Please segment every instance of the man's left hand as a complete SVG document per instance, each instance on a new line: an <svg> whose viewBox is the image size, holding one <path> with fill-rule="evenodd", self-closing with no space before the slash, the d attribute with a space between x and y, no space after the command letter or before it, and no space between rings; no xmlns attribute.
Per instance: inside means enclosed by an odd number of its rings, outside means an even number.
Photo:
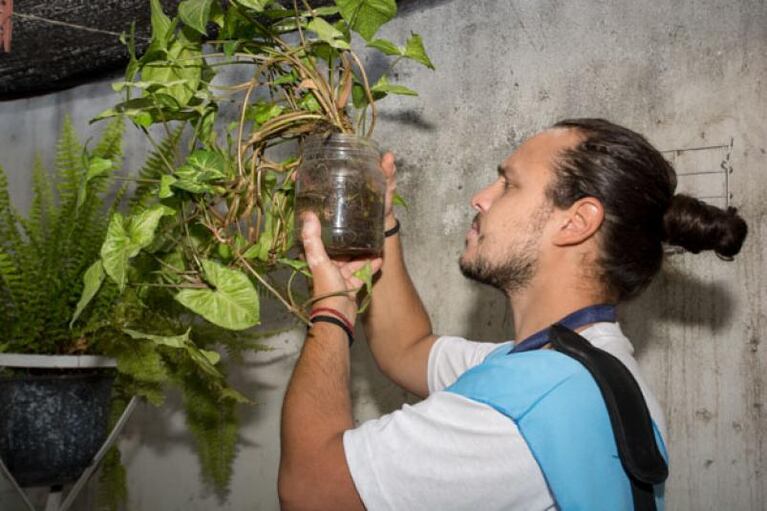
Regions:
<svg viewBox="0 0 767 511"><path fill-rule="evenodd" d="M306 260L313 277L313 297L316 298L337 293L341 294L322 298L315 303L315 307L328 307L336 309L347 317L353 324L356 318L357 308L356 294L365 283L353 274L370 262L373 273L379 272L383 261L380 257L371 259L367 258L344 261L331 259L326 251L321 238L321 224L315 213L307 212L301 217L302 223L301 237L305 252Z"/></svg>

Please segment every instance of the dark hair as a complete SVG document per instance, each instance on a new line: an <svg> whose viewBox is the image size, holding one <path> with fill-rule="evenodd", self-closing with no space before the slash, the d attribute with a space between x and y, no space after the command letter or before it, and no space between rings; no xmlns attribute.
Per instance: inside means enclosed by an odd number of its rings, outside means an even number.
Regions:
<svg viewBox="0 0 767 511"><path fill-rule="evenodd" d="M730 258L739 252L747 232L747 226L734 207L723 210L686 195L674 194L677 182L675 170L654 147L640 134L602 119L571 119L558 122L553 127L575 129L583 137L575 147L562 151L555 165L555 176L547 192L555 207L564 209L586 196L597 198L605 208L605 219L600 231L599 272L610 298L623 300L636 296L647 286L660 269L663 257L663 242L681 247L695 253L705 250L714 250L720 257Z"/></svg>

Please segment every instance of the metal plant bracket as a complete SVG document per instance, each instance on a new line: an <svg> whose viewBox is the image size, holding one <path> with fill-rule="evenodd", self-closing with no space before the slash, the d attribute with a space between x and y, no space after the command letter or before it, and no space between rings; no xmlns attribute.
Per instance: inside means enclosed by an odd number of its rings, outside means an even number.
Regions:
<svg viewBox="0 0 767 511"><path fill-rule="evenodd" d="M138 402L138 398L133 396L105 441L89 465L83 472L66 496L62 504L63 490L61 486L52 487L47 499L44 511L66 511L71 507L75 500L92 476L109 450L116 442ZM30 511L38 511L29 499L26 493L18 484L0 458L0 471L10 482Z"/></svg>
<svg viewBox="0 0 767 511"><path fill-rule="evenodd" d="M11 49L12 22L11 20L13 12L13 0L0 0L0 50L9 53Z"/></svg>

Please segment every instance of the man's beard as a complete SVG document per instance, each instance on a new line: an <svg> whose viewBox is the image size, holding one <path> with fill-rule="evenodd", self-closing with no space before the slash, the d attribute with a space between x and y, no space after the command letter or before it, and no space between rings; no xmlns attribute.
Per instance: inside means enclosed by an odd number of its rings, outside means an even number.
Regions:
<svg viewBox="0 0 767 511"><path fill-rule="evenodd" d="M539 237L541 231L552 211L550 205L542 205L531 215L523 242L513 248L504 261L498 262L489 261L478 249L476 257L473 261L465 261L463 257L459 260L460 270L465 277L496 288L510 295L523 289L529 284L536 273L538 263ZM483 240L480 236L478 244Z"/></svg>
<svg viewBox="0 0 767 511"><path fill-rule="evenodd" d="M536 251L537 247L536 240L529 238L519 250L508 256L506 260L499 263L493 263L489 261L481 254L477 254L475 260L468 262L462 258L459 262L460 270L465 277L496 288L510 294L525 288L530 282L535 274L537 263Z"/></svg>

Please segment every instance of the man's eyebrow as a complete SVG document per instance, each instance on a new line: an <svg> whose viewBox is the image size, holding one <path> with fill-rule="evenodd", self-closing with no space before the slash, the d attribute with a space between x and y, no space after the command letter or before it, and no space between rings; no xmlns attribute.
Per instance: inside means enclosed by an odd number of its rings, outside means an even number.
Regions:
<svg viewBox="0 0 767 511"><path fill-rule="evenodd" d="M515 177L515 170L512 166L508 165L499 164L497 168L498 175L502 177L506 177L511 178Z"/></svg>

